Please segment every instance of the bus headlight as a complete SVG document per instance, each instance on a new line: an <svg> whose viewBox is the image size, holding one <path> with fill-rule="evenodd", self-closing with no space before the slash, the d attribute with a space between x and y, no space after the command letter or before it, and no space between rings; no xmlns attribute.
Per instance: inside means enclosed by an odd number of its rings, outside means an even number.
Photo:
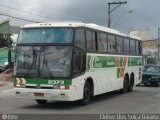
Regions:
<svg viewBox="0 0 160 120"><path fill-rule="evenodd" d="M23 84L14 84L14 87L23 88L25 88L25 85Z"/></svg>

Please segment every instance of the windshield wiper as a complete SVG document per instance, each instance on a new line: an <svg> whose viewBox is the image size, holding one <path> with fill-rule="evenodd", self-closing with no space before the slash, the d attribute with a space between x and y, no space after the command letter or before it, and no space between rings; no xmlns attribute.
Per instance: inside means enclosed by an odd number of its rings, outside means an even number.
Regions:
<svg viewBox="0 0 160 120"><path fill-rule="evenodd" d="M47 70L47 71L52 79L53 78L54 78L53 74L49 69L48 65L48 61L46 61L45 57L46 59L45 55L46 57L46 53L44 53L43 66L43 70L44 68L44 64L46 66Z"/></svg>
<svg viewBox="0 0 160 120"><path fill-rule="evenodd" d="M33 57L32 64L30 65L25 75L26 78L27 76L33 68L36 69L37 57L36 51L35 51L33 47L32 46L32 51L33 55L32 53Z"/></svg>

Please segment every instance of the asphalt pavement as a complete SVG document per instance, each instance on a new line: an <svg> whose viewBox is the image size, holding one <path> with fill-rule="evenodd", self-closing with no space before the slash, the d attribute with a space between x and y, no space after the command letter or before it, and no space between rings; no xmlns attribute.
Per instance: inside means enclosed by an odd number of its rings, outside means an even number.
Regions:
<svg viewBox="0 0 160 120"><path fill-rule="evenodd" d="M43 115L51 114L58 115L57 117L62 116L62 119L66 118L64 117L63 116L67 115L68 117L67 118L71 118L71 116L79 114L83 114L84 117L91 114L93 118L99 119L100 119L99 115L108 114L160 114L160 103L159 105L160 99L160 87L150 86L144 86L134 87L134 91L130 93L125 94L121 94L118 92L114 92L108 93L101 95L95 96L89 105L85 106L80 106L75 102L66 102L54 101L50 101L45 105L39 105L34 101L36 100L26 99L19 99L15 98L14 93L12 87L12 83L10 82L9 84L4 86L0 88L0 114L5 114L3 113L10 114L22 114ZM93 115L98 115L98 118L95 116Z"/></svg>

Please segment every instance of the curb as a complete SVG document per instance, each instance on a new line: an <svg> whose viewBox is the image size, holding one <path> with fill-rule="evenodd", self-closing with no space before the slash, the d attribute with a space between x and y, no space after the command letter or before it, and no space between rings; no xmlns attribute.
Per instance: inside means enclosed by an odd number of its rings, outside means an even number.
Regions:
<svg viewBox="0 0 160 120"><path fill-rule="evenodd" d="M0 82L0 87L2 87L9 84L11 82L9 81L5 81L1 83Z"/></svg>

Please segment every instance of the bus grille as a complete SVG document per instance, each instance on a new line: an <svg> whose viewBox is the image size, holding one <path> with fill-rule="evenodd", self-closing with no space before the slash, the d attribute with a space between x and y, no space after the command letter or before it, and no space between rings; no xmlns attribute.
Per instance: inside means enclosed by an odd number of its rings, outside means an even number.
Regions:
<svg viewBox="0 0 160 120"><path fill-rule="evenodd" d="M25 86L25 88L29 88L36 89L53 89L53 87L46 87L40 86L42 87L32 86Z"/></svg>

